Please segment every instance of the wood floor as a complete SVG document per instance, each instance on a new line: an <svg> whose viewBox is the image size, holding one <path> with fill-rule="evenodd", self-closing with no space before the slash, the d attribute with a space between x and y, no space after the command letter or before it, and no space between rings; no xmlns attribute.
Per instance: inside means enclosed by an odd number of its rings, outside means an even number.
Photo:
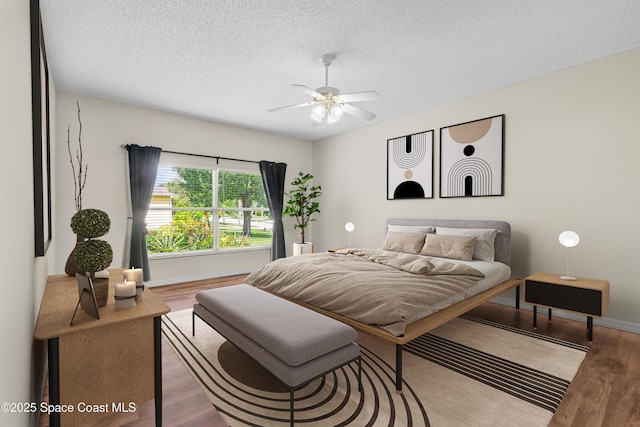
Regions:
<svg viewBox="0 0 640 427"><path fill-rule="evenodd" d="M594 326L594 342L588 343L585 323L554 317L552 322L548 322L546 314L539 314L537 333L588 346L590 350L549 425L553 427L568 426L592 427L603 426L640 426L640 335ZM199 387L191 377L168 344L163 340L163 414L165 426L224 426L222 419ZM241 283L245 275L152 288L153 292L175 311L192 307L195 301L195 294L201 290ZM469 312L472 316L527 330L532 330L532 312L488 303ZM154 426L154 411L153 400L139 406L136 414L116 415L103 419L97 426ZM48 420L44 415L40 421L40 426L48 426Z"/></svg>

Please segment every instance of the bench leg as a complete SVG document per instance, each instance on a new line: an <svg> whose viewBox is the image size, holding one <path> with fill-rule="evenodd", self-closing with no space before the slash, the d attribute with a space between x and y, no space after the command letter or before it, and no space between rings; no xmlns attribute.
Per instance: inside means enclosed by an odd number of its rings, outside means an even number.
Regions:
<svg viewBox="0 0 640 427"><path fill-rule="evenodd" d="M195 317L196 315L194 311L192 313L192 336L195 336Z"/></svg>
<svg viewBox="0 0 640 427"><path fill-rule="evenodd" d="M358 358L358 389L361 393L362 391L362 382L361 378L362 370L362 358L360 355Z"/></svg>
<svg viewBox="0 0 640 427"><path fill-rule="evenodd" d="M402 356L403 344L396 344L396 378L395 382L396 388L396 393L402 394L402 368L403 370L402 363Z"/></svg>
<svg viewBox="0 0 640 427"><path fill-rule="evenodd" d="M294 425L294 389L292 388L290 388L290 426L293 427Z"/></svg>

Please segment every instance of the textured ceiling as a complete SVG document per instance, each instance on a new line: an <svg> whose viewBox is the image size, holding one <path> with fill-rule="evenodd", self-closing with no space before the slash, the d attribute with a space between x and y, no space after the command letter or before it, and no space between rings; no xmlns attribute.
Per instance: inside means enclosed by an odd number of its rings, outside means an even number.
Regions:
<svg viewBox="0 0 640 427"><path fill-rule="evenodd" d="M310 101L310 97L290 84L302 84L314 88L324 85L324 69L318 57L330 52L337 56L329 71L329 84L346 93L374 90L381 94L381 100L356 104L377 114L376 123L639 47L640 43L640 1L636 0L403 0L389 1L225 0L40 0L49 65L57 89L312 141L371 124L347 115L327 128L310 127L309 107L268 113L270 108Z"/></svg>

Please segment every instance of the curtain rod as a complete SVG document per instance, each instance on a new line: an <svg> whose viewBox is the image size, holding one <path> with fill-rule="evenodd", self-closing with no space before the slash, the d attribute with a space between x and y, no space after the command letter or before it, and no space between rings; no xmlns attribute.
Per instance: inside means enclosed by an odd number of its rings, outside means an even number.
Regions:
<svg viewBox="0 0 640 427"><path fill-rule="evenodd" d="M259 164L261 162L252 160L232 158L220 156L215 156L199 154L180 152L166 150L162 149L163 153L175 154L191 156L209 158L216 159L216 163L218 164L219 160L224 160L244 162L253 163ZM128 146L128 144L122 144L120 148L126 149Z"/></svg>

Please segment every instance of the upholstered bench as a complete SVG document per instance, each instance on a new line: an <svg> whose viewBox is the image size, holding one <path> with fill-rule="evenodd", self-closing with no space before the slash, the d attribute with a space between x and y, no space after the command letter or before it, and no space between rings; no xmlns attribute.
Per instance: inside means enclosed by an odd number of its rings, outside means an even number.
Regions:
<svg viewBox="0 0 640 427"><path fill-rule="evenodd" d="M354 342L357 334L353 328L338 321L246 284L241 284L202 291L197 294L193 312L193 332L195 336L195 316L199 317L228 340L246 353L290 388L290 418L292 426L294 419L294 391L310 382L354 361L358 362L358 383L361 390L361 362L359 345Z"/></svg>

